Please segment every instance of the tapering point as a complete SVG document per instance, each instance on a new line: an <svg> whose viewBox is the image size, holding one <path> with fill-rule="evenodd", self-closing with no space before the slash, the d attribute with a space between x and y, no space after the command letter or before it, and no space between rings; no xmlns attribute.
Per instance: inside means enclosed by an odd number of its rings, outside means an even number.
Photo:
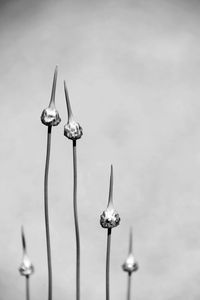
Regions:
<svg viewBox="0 0 200 300"><path fill-rule="evenodd" d="M56 65L54 73L53 82L51 96L49 107L51 107L55 106L55 96L56 88L57 78L58 70L58 66Z"/></svg>
<svg viewBox="0 0 200 300"><path fill-rule="evenodd" d="M111 163L111 175L113 178L113 165Z"/></svg>
<svg viewBox="0 0 200 300"><path fill-rule="evenodd" d="M22 243L23 251L26 252L26 244L24 231L23 224L21 227L21 233Z"/></svg>
<svg viewBox="0 0 200 300"><path fill-rule="evenodd" d="M70 119L72 116L71 104L70 103L69 96L66 84L66 82L64 79L64 89L66 102L68 115L68 119Z"/></svg>
<svg viewBox="0 0 200 300"><path fill-rule="evenodd" d="M52 80L57 79L58 70L58 66L56 65L54 72L54 79Z"/></svg>
<svg viewBox="0 0 200 300"><path fill-rule="evenodd" d="M129 240L129 253L132 253L132 226L130 227Z"/></svg>
<svg viewBox="0 0 200 300"><path fill-rule="evenodd" d="M110 179L109 193L108 206L111 207L113 206L113 165L111 164Z"/></svg>

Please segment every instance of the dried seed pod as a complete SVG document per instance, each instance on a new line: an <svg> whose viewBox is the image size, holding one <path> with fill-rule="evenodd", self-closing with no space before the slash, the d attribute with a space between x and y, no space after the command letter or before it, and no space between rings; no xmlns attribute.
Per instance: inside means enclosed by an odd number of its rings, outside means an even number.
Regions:
<svg viewBox="0 0 200 300"><path fill-rule="evenodd" d="M64 88L66 101L68 114L68 121L66 125L65 123L64 130L64 134L68 139L75 140L80 139L83 134L83 132L82 128L78 122L75 119L72 113L71 107L70 103L67 89L65 81L64 82Z"/></svg>
<svg viewBox="0 0 200 300"><path fill-rule="evenodd" d="M101 215L100 218L100 223L103 228L111 229L119 225L120 221L120 219L119 215L116 211L113 206L113 168L111 164L110 182L109 192L109 196L107 208Z"/></svg>
<svg viewBox="0 0 200 300"><path fill-rule="evenodd" d="M138 269L138 264L135 260L134 256L132 252L132 230L130 230L129 248L129 253L127 258L122 266L122 269L127 272L131 274L133 272L137 271Z"/></svg>
<svg viewBox="0 0 200 300"><path fill-rule="evenodd" d="M20 264L19 271L22 276L31 276L29 275L33 274L34 270L33 264L31 262L27 254L26 244L24 232L23 227L21 229L21 234L22 242L23 252L22 263Z"/></svg>
<svg viewBox="0 0 200 300"><path fill-rule="evenodd" d="M49 105L46 109L44 109L41 115L41 121L44 125L49 126L57 126L61 121L61 119L57 110L55 106L55 94L56 90L57 74L57 66L54 73L54 76L52 90L51 97Z"/></svg>

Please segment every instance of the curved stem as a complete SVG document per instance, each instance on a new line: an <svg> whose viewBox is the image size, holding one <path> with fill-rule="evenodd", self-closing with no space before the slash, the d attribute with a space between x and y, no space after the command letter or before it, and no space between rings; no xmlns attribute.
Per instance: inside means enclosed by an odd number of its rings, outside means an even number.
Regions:
<svg viewBox="0 0 200 300"><path fill-rule="evenodd" d="M127 293L127 300L130 300L131 296L131 273L128 273L128 278Z"/></svg>
<svg viewBox="0 0 200 300"><path fill-rule="evenodd" d="M45 222L46 236L47 254L48 274L48 300L52 300L52 274L51 255L50 238L49 221L48 202L48 184L49 164L50 158L51 138L51 132L52 126L48 126L47 141L46 163L45 166L44 186L44 202Z"/></svg>
<svg viewBox="0 0 200 300"><path fill-rule="evenodd" d="M30 300L30 296L29 283L29 276L26 276L26 300Z"/></svg>
<svg viewBox="0 0 200 300"><path fill-rule="evenodd" d="M110 285L109 281L110 267L110 254L111 238L111 228L108 229L107 238L107 244L106 261L106 300L109 300L110 298L110 287L109 289Z"/></svg>
<svg viewBox="0 0 200 300"><path fill-rule="evenodd" d="M76 140L73 140L73 176L74 180L73 193L73 199L74 217L75 226L76 244L76 300L79 300L80 298L80 243L79 228L78 221L77 202L77 161L76 144Z"/></svg>

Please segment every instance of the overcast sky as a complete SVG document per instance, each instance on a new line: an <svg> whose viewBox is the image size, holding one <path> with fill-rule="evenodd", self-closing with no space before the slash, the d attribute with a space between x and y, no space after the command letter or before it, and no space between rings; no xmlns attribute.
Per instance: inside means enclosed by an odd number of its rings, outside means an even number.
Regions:
<svg viewBox="0 0 200 300"><path fill-rule="evenodd" d="M196 0L129 0L107 0L51 1L9 0L0 2L0 135L1 139L0 156L1 174L0 189L1 193L0 212L0 300L24 299L24 280L18 272L22 252L19 227L24 224L29 255L35 266L36 271L31 280L31 300L47 299L47 273L43 205L43 183L47 128L40 123L41 112L49 104L54 68L58 64L58 81L56 95L56 105L62 119L61 125L53 128L49 196L53 270L54 300L75 299L75 241L72 206L72 144L63 136L63 127L67 120L63 86L64 78L67 84L74 114L83 128L84 134L78 144L78 205L80 221L81 245L81 285L82 299L93 300L105 299L105 265L106 231L99 226L99 216L107 205L110 165L114 165L114 204L121 217L121 225L113 230L111 254L111 299L121 300L126 298L126 274L122 272L121 265L127 256L129 227L133 226L134 253L141 269L133 276L133 298L139 300L198 300L200 296L200 141L200 2Z"/></svg>

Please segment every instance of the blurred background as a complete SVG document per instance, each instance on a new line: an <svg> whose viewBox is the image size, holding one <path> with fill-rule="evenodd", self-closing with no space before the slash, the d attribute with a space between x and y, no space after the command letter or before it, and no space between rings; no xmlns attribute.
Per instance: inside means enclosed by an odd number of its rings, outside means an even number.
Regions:
<svg viewBox="0 0 200 300"><path fill-rule="evenodd" d="M0 102L1 118L0 135L1 139L0 156L1 175L0 188L1 193L0 212L0 300L25 299L24 280L19 274L18 269L22 255L20 225L24 225L29 255L36 269L31 279L31 299L47 299L47 273L45 235L43 208L43 184L47 128L40 123L41 111L49 105L54 69L58 64L58 78L56 96L56 104L63 122L53 129L49 185L50 226L51 232L54 300L75 299L75 241L72 202L72 143L63 136L63 127L67 120L67 114L62 81L66 79L74 115L84 129L84 135L78 143L78 204L81 239L81 285L82 299L105 299L105 266L106 232L99 226L99 216L106 207L108 195L110 164L114 165L114 204L121 217L121 225L113 230L111 253L111 299L125 299L127 276L120 268L127 255L129 228L133 226L133 239L134 253L140 267L139 271L133 275L133 298L153 300L191 300L200 298L199 280L200 276L200 183L200 33L200 2L196 0L126 0L78 1L60 0L55 1L39 0L0 0Z"/></svg>

